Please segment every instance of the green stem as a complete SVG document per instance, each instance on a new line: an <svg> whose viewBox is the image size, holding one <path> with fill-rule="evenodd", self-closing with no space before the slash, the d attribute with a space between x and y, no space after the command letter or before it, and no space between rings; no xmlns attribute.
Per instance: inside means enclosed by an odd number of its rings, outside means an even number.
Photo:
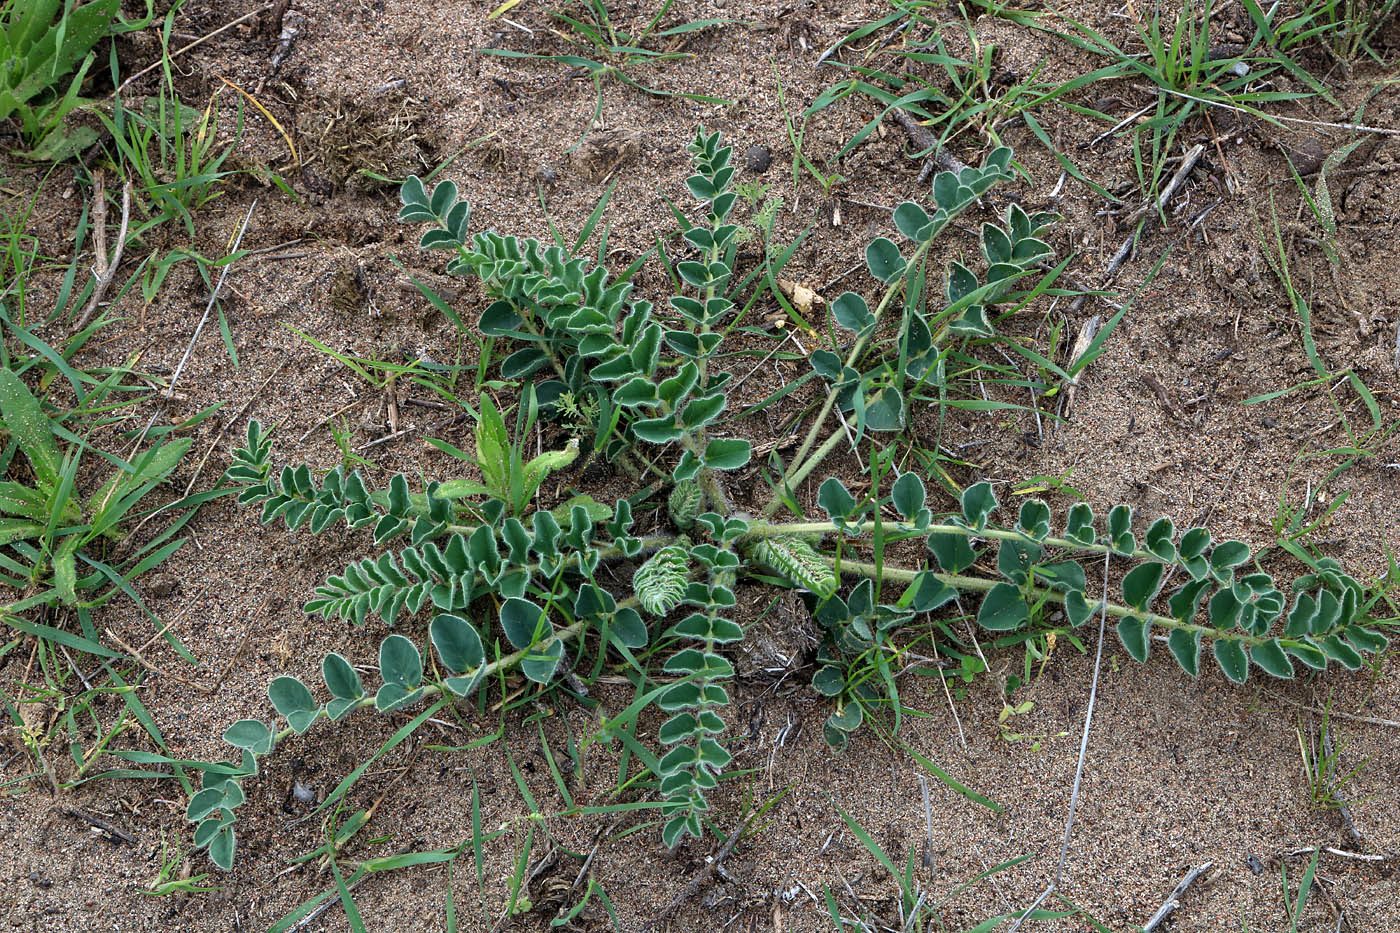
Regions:
<svg viewBox="0 0 1400 933"><path fill-rule="evenodd" d="M478 682L484 682L499 671L514 668L531 649L527 647L516 651L484 666ZM568 641L580 636L589 625L588 620L579 620L564 628L556 630L552 637ZM421 688L422 693L420 699L426 700L444 694L444 688L437 684L428 684ZM375 695L369 694L357 701L346 713L375 705ZM274 747L295 732L289 725L276 733L273 738ZM318 711L313 723L323 717L328 716L327 707L323 706Z"/></svg>
<svg viewBox="0 0 1400 933"><path fill-rule="evenodd" d="M792 466L782 480L777 490L761 512L762 517L771 517L782 505L782 491L796 485L795 478L800 474L804 478L834 449L835 443L830 437L813 456L809 462L805 459L815 443L822 426L835 404L837 392L833 386L829 392L807 435L792 462ZM902 273L897 282L890 285L873 313L874 320L864 333L858 337L845 362L845 367L853 367L878 327L881 316L893 298L905 288L906 276ZM920 244L906 265L906 269L918 263L931 244L931 239ZM831 438L840 438L840 432L835 432Z"/></svg>
<svg viewBox="0 0 1400 933"><path fill-rule="evenodd" d="M910 535L954 534L966 537L1009 541L1048 548L1060 548L1101 554L1110 553L1130 559L1162 561L1161 557L1140 548L1129 553L1118 552L1106 544L1098 543L1088 544L1067 538L1047 537L1038 541L1017 530L988 527L978 531L954 524L934 524L919 528L903 523L881 522L881 530L888 535L907 531ZM853 536L873 533L876 524L872 521L846 523L842 528L829 521L787 522L749 521L748 536L771 537L782 535L845 534Z"/></svg>
<svg viewBox="0 0 1400 933"><path fill-rule="evenodd" d="M822 555L823 559L834 569L843 574L907 583L911 583L922 573L931 572L934 578L960 591L987 592L1003 580L895 567L885 564L877 567L874 563L838 559ZM1229 639L1253 646L1275 641L1273 637L1238 634L1108 602L1106 612L1115 617L1136 619L1164 628L1199 634L1215 639ZM1063 604L1066 597L1064 593L1044 587L1031 587L1024 595L1030 601L1045 601ZM1276 639L1283 644L1297 643L1288 639Z"/></svg>

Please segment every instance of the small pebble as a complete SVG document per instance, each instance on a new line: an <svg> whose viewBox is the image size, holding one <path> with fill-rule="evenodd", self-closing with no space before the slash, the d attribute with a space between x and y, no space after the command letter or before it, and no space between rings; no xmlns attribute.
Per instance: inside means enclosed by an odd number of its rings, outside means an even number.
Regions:
<svg viewBox="0 0 1400 933"><path fill-rule="evenodd" d="M751 146L746 150L744 160L746 170L751 173L760 174L766 171L771 163L771 151L765 146L756 144Z"/></svg>

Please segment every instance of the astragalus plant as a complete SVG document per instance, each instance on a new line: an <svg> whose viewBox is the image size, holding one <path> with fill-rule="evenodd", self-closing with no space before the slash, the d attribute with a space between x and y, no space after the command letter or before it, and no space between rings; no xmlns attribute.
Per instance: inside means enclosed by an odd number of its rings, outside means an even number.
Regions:
<svg viewBox="0 0 1400 933"><path fill-rule="evenodd" d="M736 583L799 589L826 635L812 685L832 700L823 734L839 748L862 721L868 683L850 681L843 658L888 644L903 625L967 598L981 627L999 634L1042 624L1053 606L1075 627L1106 610L1131 656L1145 662L1155 631L1184 670L1196 675L1203 643L1229 679L1243 683L1252 665L1277 678L1336 662L1354 669L1386 640L1365 626L1361 586L1332 564L1294 580L1287 594L1257 567L1248 546L1161 518L1136 533L1132 507L1113 505L1102 523L1081 503L1057 524L1044 501L1026 501L1011 525L993 522L998 502L985 481L967 486L953 513L936 517L924 478L913 472L878 471L859 497L836 476L818 484L819 515L802 515L796 492L835 453L858 443L886 444L907 427L910 393L944 382L947 348L996 337L997 307L1024 300L1045 282L1046 230L1057 218L1010 205L1000 222L980 225L981 262L932 267L928 249L957 217L1010 175L1011 150L998 148L978 167L936 176L930 204L902 203L892 215L901 243L881 236L865 248L872 298L851 290L831 300L828 345L809 354L821 401L793 458L773 471L771 501L743 513L732 500L724 477L751 464L751 443L735 433L725 342L739 338L732 151L701 130L689 147L696 171L685 182L695 217L681 230L686 255L673 263L679 291L658 306L600 265L557 246L487 231L469 235L470 210L450 181L430 191L415 177L402 186L403 221L428 225L420 246L451 252L450 271L478 279L491 300L476 322L482 334L516 347L500 364L500 379L521 389L517 402L551 413L561 398L593 420L580 427L582 460L601 455L634 471L638 493L604 506L584 496L551 511L490 492L491 482L446 478L420 489L400 474L379 490L340 467L318 476L306 465L273 468L270 439L255 421L226 476L267 522L338 537L355 528L369 555L328 576L306 604L307 613L361 625L371 613L400 628L378 646L378 684L366 684L347 658L331 653L322 662L323 685L279 676L268 690L277 720L241 720L224 734L242 759L211 767L187 814L217 865L231 865L241 785L280 741L361 710L414 711L413 729L444 707L514 671L543 688L617 662L637 678L639 701L658 710L649 781L631 785L660 812L660 836L668 847L703 832L709 794L733 760L727 742L731 648L746 636L736 610ZM1103 607L1080 560L1110 556L1122 567L1120 600ZM652 495L665 496L665 508L640 528L635 504ZM497 476L496 488L523 488Z"/></svg>

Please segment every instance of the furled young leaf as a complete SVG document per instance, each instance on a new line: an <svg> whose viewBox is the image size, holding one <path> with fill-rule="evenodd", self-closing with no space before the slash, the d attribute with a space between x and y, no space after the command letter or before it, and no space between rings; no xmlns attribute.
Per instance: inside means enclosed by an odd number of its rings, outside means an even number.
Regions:
<svg viewBox="0 0 1400 933"><path fill-rule="evenodd" d="M642 607L652 615L665 616L677 607L683 599L690 572L686 549L677 544L659 550L635 570L633 578L633 589Z"/></svg>
<svg viewBox="0 0 1400 933"><path fill-rule="evenodd" d="M754 558L820 598L830 597L837 589L837 579L832 569L805 539L791 535L760 539L754 546L751 553Z"/></svg>
<svg viewBox="0 0 1400 933"><path fill-rule="evenodd" d="M673 521L681 531L688 531L694 527L703 499L700 484L692 479L677 482L668 498L668 511Z"/></svg>

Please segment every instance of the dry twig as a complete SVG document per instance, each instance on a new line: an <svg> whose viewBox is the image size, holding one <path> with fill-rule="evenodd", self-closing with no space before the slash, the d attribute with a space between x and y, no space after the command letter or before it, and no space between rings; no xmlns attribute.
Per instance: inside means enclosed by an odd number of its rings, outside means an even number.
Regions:
<svg viewBox="0 0 1400 933"><path fill-rule="evenodd" d="M129 180L124 184L122 202L122 215L116 244L109 260L106 251L106 210L103 174L99 171L94 177L94 229L96 258L94 272L95 282L92 294L73 330L80 331L89 323L112 280L121 262L129 223L132 186Z"/></svg>
<svg viewBox="0 0 1400 933"><path fill-rule="evenodd" d="M1213 863L1207 862L1202 865L1191 869L1183 879L1173 890L1166 900L1142 928L1143 933L1150 933L1179 907L1179 899L1198 878L1213 867Z"/></svg>
<svg viewBox="0 0 1400 933"><path fill-rule="evenodd" d="M707 858L706 864L659 914L645 925L644 929L651 930L672 915L701 889L704 884L716 873L724 859L728 857L740 839L747 831L757 813L753 813L731 830L727 840L716 855Z"/></svg>

